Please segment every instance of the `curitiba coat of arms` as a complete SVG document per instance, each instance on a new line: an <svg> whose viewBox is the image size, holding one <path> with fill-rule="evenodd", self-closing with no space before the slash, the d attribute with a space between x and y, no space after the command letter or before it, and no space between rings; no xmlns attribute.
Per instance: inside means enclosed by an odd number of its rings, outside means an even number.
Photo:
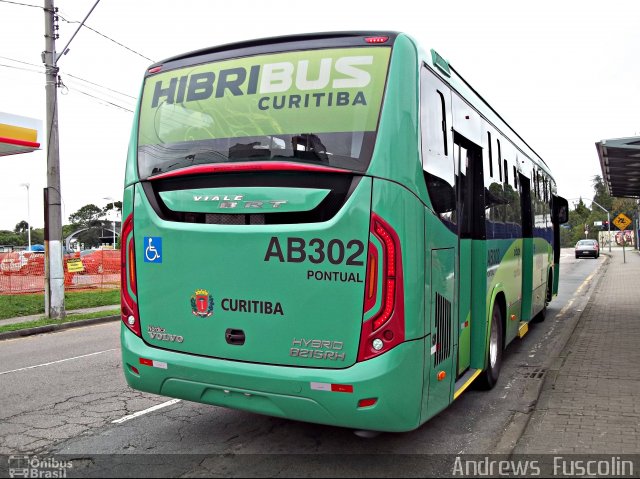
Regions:
<svg viewBox="0 0 640 479"><path fill-rule="evenodd" d="M214 303L212 295L207 292L209 291L201 289L203 290L196 290L195 293L191 298L191 303L192 311L193 315L204 318L212 315Z"/></svg>

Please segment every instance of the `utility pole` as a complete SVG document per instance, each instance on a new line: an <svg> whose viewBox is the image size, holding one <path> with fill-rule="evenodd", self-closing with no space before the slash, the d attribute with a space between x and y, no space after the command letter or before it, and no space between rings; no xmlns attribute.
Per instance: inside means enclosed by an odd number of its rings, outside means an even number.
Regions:
<svg viewBox="0 0 640 479"><path fill-rule="evenodd" d="M58 68L57 64L62 54L67 53L69 45L94 9L101 0L97 0L63 49L61 54L56 53L55 41L58 37L57 10L54 6L54 0L44 0L45 26L45 50L42 58L45 65L46 89L47 154L47 186L45 192L45 314L52 319L61 319L65 316L64 293L64 277L61 202L61 189L59 151L57 86L59 86Z"/></svg>
<svg viewBox="0 0 640 479"><path fill-rule="evenodd" d="M45 313L50 319L61 319L65 317L63 256L62 241L61 195L57 99L58 72L55 41L58 37L57 30L57 15L53 0L44 0L45 24L45 50L43 54L43 61L45 65L45 74L47 138L47 186L45 196L47 202L45 206Z"/></svg>

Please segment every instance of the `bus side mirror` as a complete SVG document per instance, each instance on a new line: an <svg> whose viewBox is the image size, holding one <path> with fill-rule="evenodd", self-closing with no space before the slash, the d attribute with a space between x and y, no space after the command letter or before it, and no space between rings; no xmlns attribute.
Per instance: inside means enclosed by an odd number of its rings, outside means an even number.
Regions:
<svg viewBox="0 0 640 479"><path fill-rule="evenodd" d="M561 197L553 195L552 199L553 221L556 224L566 224L569 220L568 215L569 209L567 200Z"/></svg>

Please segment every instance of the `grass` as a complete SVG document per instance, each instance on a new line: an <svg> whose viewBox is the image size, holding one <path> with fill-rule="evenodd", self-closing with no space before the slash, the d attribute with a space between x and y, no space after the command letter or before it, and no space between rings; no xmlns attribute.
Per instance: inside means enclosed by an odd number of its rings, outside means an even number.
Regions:
<svg viewBox="0 0 640 479"><path fill-rule="evenodd" d="M35 327L66 323L82 320L103 317L119 315L121 311L118 309L111 309L113 310L108 310L90 313L68 315L65 319L59 320L43 318L39 320L0 326L0 333Z"/></svg>
<svg viewBox="0 0 640 479"><path fill-rule="evenodd" d="M39 314L44 314L44 294L23 294L19 295L0 295L0 319ZM76 309L120 304L120 289L109 289L107 290L102 290L75 292L65 292L65 310L70 311Z"/></svg>

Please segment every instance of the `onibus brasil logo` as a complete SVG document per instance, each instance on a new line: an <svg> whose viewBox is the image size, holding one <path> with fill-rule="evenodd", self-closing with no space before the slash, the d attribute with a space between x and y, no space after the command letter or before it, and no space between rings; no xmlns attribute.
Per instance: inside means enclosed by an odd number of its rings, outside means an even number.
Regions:
<svg viewBox="0 0 640 479"><path fill-rule="evenodd" d="M193 315L203 318L211 316L213 312L214 301L212 295L207 292L209 291L202 289L194 291L195 293L191 298L191 303L192 311Z"/></svg>

